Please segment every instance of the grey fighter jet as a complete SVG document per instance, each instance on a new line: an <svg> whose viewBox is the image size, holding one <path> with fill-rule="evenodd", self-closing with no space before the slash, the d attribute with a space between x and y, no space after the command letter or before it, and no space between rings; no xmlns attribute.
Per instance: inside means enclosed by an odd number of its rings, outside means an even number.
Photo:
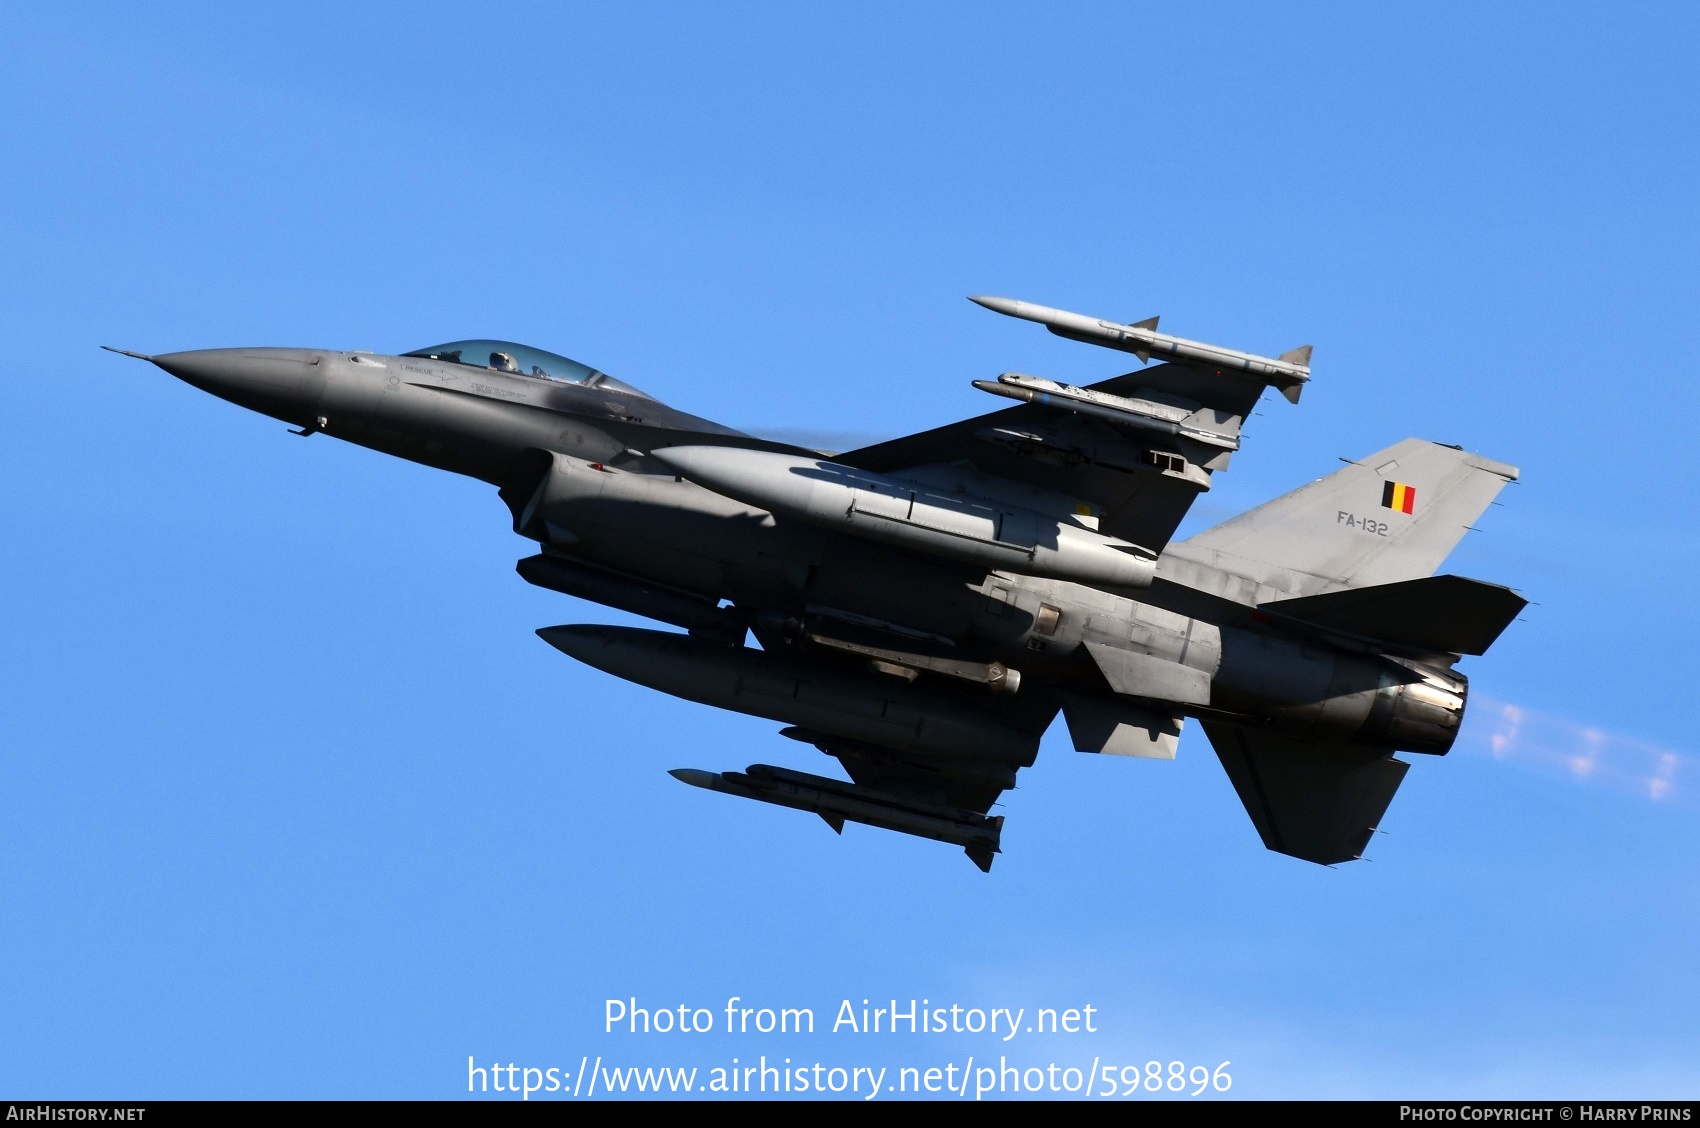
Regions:
<svg viewBox="0 0 1700 1128"><path fill-rule="evenodd" d="M989 814L1060 711L1077 751L1171 760L1186 718L1200 723L1268 849L1324 865L1360 858L1409 766L1395 751L1444 755L1454 743L1467 701L1460 657L1484 652L1526 603L1507 587L1435 572L1516 468L1449 446L1409 438L1182 542L1171 539L1188 508L1239 448L1242 422L1269 386L1296 404L1310 374L1308 345L1272 359L1166 335L1153 318L1128 325L1001 298L972 300L1075 340L1136 355L1140 369L1083 388L1014 372L974 386L1018 403L971 419L840 454L764 440L668 407L600 370L509 341L464 340L393 356L320 349L244 348L137 355L200 389L294 425L492 484L511 514L514 531L541 547L516 566L525 581L668 624L673 631L572 624L537 631L552 646L603 671L682 698L783 723L780 733L839 760L848 780L756 763L741 771L674 770L693 786L818 814L837 832L847 820L958 845L984 871L999 851L1003 817Z"/></svg>

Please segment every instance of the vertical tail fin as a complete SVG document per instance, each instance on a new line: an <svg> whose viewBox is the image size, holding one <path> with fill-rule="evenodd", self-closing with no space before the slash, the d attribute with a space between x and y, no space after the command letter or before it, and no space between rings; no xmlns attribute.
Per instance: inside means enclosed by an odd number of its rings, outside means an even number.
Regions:
<svg viewBox="0 0 1700 1128"><path fill-rule="evenodd" d="M1361 587L1431 576L1505 484L1519 476L1516 468L1456 448L1411 438L1170 547L1178 555L1304 595L1339 587Z"/></svg>

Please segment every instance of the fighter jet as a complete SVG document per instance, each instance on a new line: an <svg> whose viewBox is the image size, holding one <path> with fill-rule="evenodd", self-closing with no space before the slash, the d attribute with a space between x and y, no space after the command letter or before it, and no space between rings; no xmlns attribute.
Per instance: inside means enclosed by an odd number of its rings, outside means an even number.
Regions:
<svg viewBox="0 0 1700 1128"><path fill-rule="evenodd" d="M1436 572L1516 468L1457 448L1410 437L1184 541L1171 539L1189 508L1240 448L1242 422L1271 386L1295 405L1310 378L1310 346L1270 358L1158 333L1156 318L1124 324L998 297L971 300L1077 341L1135 355L1139 369L1083 387L1013 371L973 386L1017 403L981 416L843 453L765 440L677 410L598 370L550 352L499 340L462 340L396 355L295 348L212 349L139 356L196 387L294 426L489 483L510 512L514 532L540 546L516 565L526 582L645 617L674 629L562 624L536 632L553 647L606 673L696 702L780 722L781 734L837 759L847 779L756 763L741 771L673 770L695 787L817 814L840 833L846 820L957 845L984 871L1000 851L1003 816L990 814L1060 712L1077 751L1172 760L1187 719L1203 728L1267 849L1326 866L1361 857L1409 767L1395 752L1445 755L1456 739L1469 691L1458 661L1485 652L1526 603L1508 587Z"/></svg>

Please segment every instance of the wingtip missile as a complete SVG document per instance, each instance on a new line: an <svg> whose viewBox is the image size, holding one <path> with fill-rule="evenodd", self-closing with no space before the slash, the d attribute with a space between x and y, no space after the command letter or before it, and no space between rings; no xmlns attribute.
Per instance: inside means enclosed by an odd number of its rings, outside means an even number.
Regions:
<svg viewBox="0 0 1700 1128"><path fill-rule="evenodd" d="M1309 361L1312 347L1306 345L1275 358L1271 358L1156 332L1157 317L1133 323L1119 323L1004 297L974 296L969 300L995 312L1044 325L1050 332L1066 338L1134 354L1144 363L1153 358L1247 375L1278 387L1288 400L1297 404L1301 387L1310 379Z"/></svg>

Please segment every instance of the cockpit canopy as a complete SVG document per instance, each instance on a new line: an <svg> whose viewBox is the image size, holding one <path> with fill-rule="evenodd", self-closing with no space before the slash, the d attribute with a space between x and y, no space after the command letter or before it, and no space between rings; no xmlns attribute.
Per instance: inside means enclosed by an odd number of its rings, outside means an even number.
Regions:
<svg viewBox="0 0 1700 1128"><path fill-rule="evenodd" d="M473 339L452 342L407 352L405 356L426 358L512 374L534 377L627 393L643 395L639 390L588 366L560 355L517 343L497 340Z"/></svg>

